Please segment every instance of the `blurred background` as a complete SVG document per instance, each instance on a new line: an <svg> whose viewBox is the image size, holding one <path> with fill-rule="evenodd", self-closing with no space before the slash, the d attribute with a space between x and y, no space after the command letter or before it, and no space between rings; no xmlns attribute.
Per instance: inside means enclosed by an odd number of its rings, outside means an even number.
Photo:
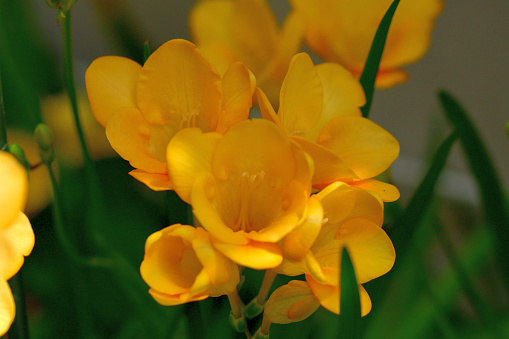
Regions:
<svg viewBox="0 0 509 339"><path fill-rule="evenodd" d="M394 182L402 192L401 204L405 204L420 182L429 165L429 158L452 129L444 117L437 98L438 91L445 88L463 104L478 129L499 173L504 191L509 190L509 141L504 131L504 124L509 118L509 2L505 0L446 0L444 10L437 20L430 49L421 61L406 68L410 75L409 82L391 89L376 91L370 118L394 135L401 145L401 156L393 165ZM62 91L61 29L56 23L56 11L49 8L43 0L1 0L0 5L0 63L8 122L9 126L30 131L35 116L39 114L39 99ZM79 0L73 8L73 35L76 81L84 92L84 72L95 58L106 55L123 55L141 62L143 40L148 39L152 51L171 38L188 38L187 21L189 11L195 1L185 0ZM99 168L102 183L109 189L106 196L111 212L104 222L106 238L119 248L135 266L143 256L143 244L148 234L159 229L168 222L163 207L166 197L148 190L128 176L129 165L118 159L100 161ZM477 239L482 246L476 249L482 253L492 245L475 231L482 222L479 193L458 142L454 147L437 187L440 196L433 208L441 221L430 215L428 223L447 223L449 233L457 248L468 254L469 244ZM36 337L51 337L57 333L63 337L74 335L75 308L94 302L63 293L79 305L71 307L64 301L50 297L59 288L65 290L67 282L59 281L59 252L51 231L41 226L36 231L40 243L27 260L28 289L37 294L32 300L31 310L40 310L40 303L45 304L46 316L53 310L62 317L56 324L37 322L37 316L31 320L37 328ZM419 284L406 290L406 305L388 305L387 301L378 309L394 314L414 302L414 308L408 309L406 328L393 328L405 318L385 316L384 324L366 335L373 337L404 337L408 328L421 329L415 337L431 336L454 337L441 317L436 318L436 304L430 305L424 301L430 299L427 290L417 292ZM495 308L507 305L507 294L490 254L475 256L472 248L470 264L485 276L476 276L475 285ZM449 300L446 294L456 290L453 284L442 292L437 282L438 303L447 303L445 318L459 328L460 336L481 337L485 331L470 331L480 320L465 295ZM97 312L105 314L103 319L88 319L103 329L103 337L145 337L139 328L119 327L119 307L98 307ZM86 215L77 195L87 185L81 179L81 170L63 170L61 181L69 185L66 202L74 220ZM426 242L427 249L414 266L425 263L427 275L451 274L444 269L447 256L438 242ZM96 275L92 282L81 281L80 273L72 278L82 283L82 290L94 287L94 298L107 300L122 305L122 297L111 294L117 286L108 274ZM43 204L34 208L34 227L47 224L52 214ZM306 331L302 325L289 325L289 330L311 333L330 318L322 312L315 319L315 325ZM280 23L290 9L286 0L271 0ZM405 279L419 279L419 274L398 278L395 272L380 285L405 285ZM160 309L146 294L139 305L129 306L134 310L142 305ZM165 310L164 316L172 316L183 309ZM129 319L137 317L136 311L124 309ZM204 308L215 309L217 301L209 301ZM129 227L129 234L125 233L125 226L135 223L136 227ZM284 333L286 327L275 328L276 333ZM375 294L373 303L384 298ZM258 277L248 284L256 286ZM93 332L83 337L100 336ZM417 308L422 314L411 313ZM386 332L376 332L384 327ZM226 314L224 309L217 316Z"/></svg>

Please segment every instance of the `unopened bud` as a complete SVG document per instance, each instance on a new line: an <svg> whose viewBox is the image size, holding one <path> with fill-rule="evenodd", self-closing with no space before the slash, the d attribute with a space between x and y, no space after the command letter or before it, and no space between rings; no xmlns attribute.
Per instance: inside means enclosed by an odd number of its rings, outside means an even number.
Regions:
<svg viewBox="0 0 509 339"><path fill-rule="evenodd" d="M252 337L252 339L269 339L270 337L269 333L265 334L262 330L263 329L259 328Z"/></svg>
<svg viewBox="0 0 509 339"><path fill-rule="evenodd" d="M23 150L19 145L15 144L10 144L8 147L8 151L17 158L20 163L27 169L27 172L29 170L30 166L25 156L25 154Z"/></svg>
<svg viewBox="0 0 509 339"><path fill-rule="evenodd" d="M42 124L38 124L34 132L34 136L35 140L39 147L39 152L41 159L46 165L50 165L54 159L53 136L51 131L47 125L40 123Z"/></svg>
<svg viewBox="0 0 509 339"><path fill-rule="evenodd" d="M45 1L50 8L54 9L58 9L59 7L60 0L45 0Z"/></svg>
<svg viewBox="0 0 509 339"><path fill-rule="evenodd" d="M229 319L230 323L235 330L240 333L244 332L247 326L246 319L244 315L245 314L241 314L240 318L235 318L235 317L232 312L230 312Z"/></svg>

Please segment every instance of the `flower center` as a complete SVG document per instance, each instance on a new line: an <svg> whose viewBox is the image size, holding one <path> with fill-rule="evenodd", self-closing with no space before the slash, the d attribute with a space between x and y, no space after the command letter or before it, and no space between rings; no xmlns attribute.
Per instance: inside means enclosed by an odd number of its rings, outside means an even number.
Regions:
<svg viewBox="0 0 509 339"><path fill-rule="evenodd" d="M255 174L250 174L246 172L243 172L239 181L240 199L240 205L239 214L236 222L233 229L236 231L241 230L248 232L252 229L249 218L249 208L251 201L253 193L261 184L265 176L265 171L260 172Z"/></svg>
<svg viewBox="0 0 509 339"><path fill-rule="evenodd" d="M192 110L194 111L189 111L187 112L183 115L179 125L179 130L186 128L196 127L197 118L199 115L199 111L197 110Z"/></svg>

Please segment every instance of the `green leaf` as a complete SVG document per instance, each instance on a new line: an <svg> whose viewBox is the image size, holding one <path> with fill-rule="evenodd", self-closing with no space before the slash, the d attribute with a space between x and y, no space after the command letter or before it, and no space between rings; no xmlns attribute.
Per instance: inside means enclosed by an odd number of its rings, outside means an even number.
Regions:
<svg viewBox="0 0 509 339"><path fill-rule="evenodd" d="M375 82L381 58L383 53L388 32L395 12L400 0L394 0L393 2L382 19L376 33L368 55L364 69L360 78L360 82L365 92L366 98L366 104L361 109L363 116L367 118L369 115L370 110L374 93Z"/></svg>
<svg viewBox="0 0 509 339"><path fill-rule="evenodd" d="M342 251L341 261L340 284L340 309L339 322L341 338L358 338L360 333L361 311L359 289L355 275L354 268L347 250L345 246Z"/></svg>
<svg viewBox="0 0 509 339"><path fill-rule="evenodd" d="M403 257L407 250L413 236L416 232L417 228L429 207L432 200L435 185L444 167L451 149L458 135L454 132L443 142L434 156L431 166L426 175L403 212L400 218L397 219L394 225L393 230L390 234L398 256Z"/></svg>
<svg viewBox="0 0 509 339"><path fill-rule="evenodd" d="M492 162L485 147L482 142L476 129L459 103L449 94L445 91L440 91L439 95L440 101L447 117L457 130L463 148L470 167L479 187L481 195L483 207L487 221L492 227L495 233L496 245L496 253L499 264L505 276L506 281L509 285L509 216L505 205L503 192L501 191L502 186Z"/></svg>
<svg viewBox="0 0 509 339"><path fill-rule="evenodd" d="M145 63L147 59L148 59L151 54L150 48L148 40L145 40L143 47L143 62Z"/></svg>

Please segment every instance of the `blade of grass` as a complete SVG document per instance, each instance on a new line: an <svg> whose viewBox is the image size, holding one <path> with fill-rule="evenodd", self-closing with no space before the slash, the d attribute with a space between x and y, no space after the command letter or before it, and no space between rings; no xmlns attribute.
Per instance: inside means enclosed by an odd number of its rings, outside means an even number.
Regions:
<svg viewBox="0 0 509 339"><path fill-rule="evenodd" d="M505 205L502 186L492 162L486 149L476 129L468 117L466 112L456 99L445 91L440 91L439 98L445 113L447 117L457 130L463 148L470 167L479 187L484 211L486 219L493 229L495 233L496 249L496 256L507 285L509 285L509 213Z"/></svg>
<svg viewBox="0 0 509 339"><path fill-rule="evenodd" d="M360 333L361 311L359 289L355 275L354 268L349 255L347 249L343 247L341 261L340 284L340 304L339 327L341 338L358 338Z"/></svg>
<svg viewBox="0 0 509 339"><path fill-rule="evenodd" d="M369 114L373 98L375 82L381 58L383 53L388 32L395 12L400 0L394 0L393 2L382 19L376 33L368 55L364 69L360 78L360 82L365 92L366 98L366 104L361 109L363 116L367 118Z"/></svg>
<svg viewBox="0 0 509 339"><path fill-rule="evenodd" d="M396 221L390 235L399 258L404 257L406 253L417 228L430 205L432 200L435 185L444 167L451 149L457 138L457 135L454 131L441 145L435 154L430 168L402 214Z"/></svg>

